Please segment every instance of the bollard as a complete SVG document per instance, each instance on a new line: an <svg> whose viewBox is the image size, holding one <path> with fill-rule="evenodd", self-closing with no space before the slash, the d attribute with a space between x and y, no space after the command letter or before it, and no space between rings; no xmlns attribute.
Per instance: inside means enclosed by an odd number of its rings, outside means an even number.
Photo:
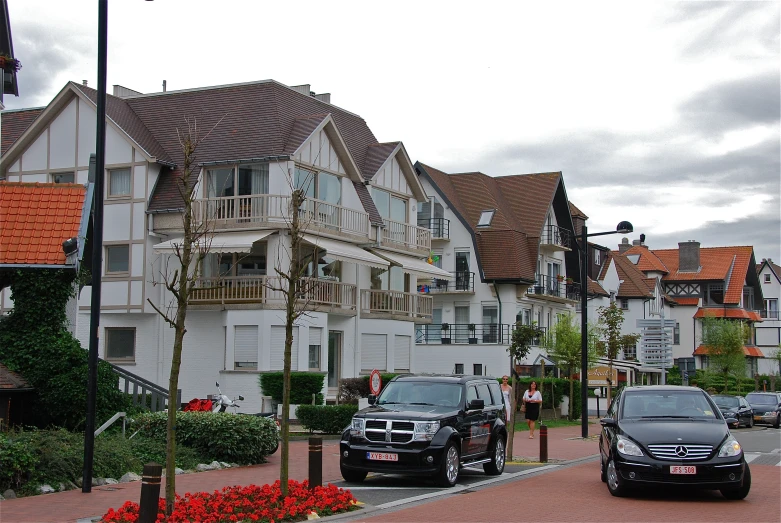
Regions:
<svg viewBox="0 0 781 523"><path fill-rule="evenodd" d="M548 448L547 443L548 431L548 427L544 424L540 426L539 434L540 448L540 462L545 463L548 461Z"/></svg>
<svg viewBox="0 0 781 523"><path fill-rule="evenodd" d="M322 437L318 436L309 437L309 485L310 489L314 489L316 487L322 486Z"/></svg>
<svg viewBox="0 0 781 523"><path fill-rule="evenodd" d="M143 465L141 493L139 510L138 523L155 523L157 519L159 506L159 499L161 483L162 466L154 462Z"/></svg>

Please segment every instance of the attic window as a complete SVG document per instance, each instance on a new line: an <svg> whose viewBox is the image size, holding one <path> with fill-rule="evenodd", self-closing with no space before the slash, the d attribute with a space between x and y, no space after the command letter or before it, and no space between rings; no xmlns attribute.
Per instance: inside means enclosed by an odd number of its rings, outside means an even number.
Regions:
<svg viewBox="0 0 781 523"><path fill-rule="evenodd" d="M482 211L480 218L477 225L479 227L486 227L490 226L492 220L496 210L491 210L486 210Z"/></svg>
<svg viewBox="0 0 781 523"><path fill-rule="evenodd" d="M629 255L625 256L634 264L637 265L639 261L640 257L640 255L638 254L631 254L633 255Z"/></svg>

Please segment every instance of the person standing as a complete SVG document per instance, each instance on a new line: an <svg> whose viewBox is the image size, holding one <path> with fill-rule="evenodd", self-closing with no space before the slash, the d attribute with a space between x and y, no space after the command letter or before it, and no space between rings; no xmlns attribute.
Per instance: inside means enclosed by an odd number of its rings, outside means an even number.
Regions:
<svg viewBox="0 0 781 523"><path fill-rule="evenodd" d="M508 426L511 422L511 394L512 388L508 382L508 376L504 375L502 378L501 389L504 401L505 410L506 414L506 423Z"/></svg>
<svg viewBox="0 0 781 523"><path fill-rule="evenodd" d="M530 431L529 439L534 439L534 433L536 420L539 419L540 409L542 398L541 394L537 389L536 381L532 381L528 390L526 390L523 397L523 401L525 405L525 418Z"/></svg>

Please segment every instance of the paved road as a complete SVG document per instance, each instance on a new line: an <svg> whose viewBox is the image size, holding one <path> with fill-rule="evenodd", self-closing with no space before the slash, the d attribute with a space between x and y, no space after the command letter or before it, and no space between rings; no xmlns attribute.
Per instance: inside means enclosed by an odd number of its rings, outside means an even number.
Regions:
<svg viewBox="0 0 781 523"><path fill-rule="evenodd" d="M743 448L748 463L756 465L772 465L781 466L781 429L755 426L753 429L744 428L731 431Z"/></svg>

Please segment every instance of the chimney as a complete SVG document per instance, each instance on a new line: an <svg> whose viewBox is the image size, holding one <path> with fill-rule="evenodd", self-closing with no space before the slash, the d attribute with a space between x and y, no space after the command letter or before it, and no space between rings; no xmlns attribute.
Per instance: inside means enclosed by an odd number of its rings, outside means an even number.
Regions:
<svg viewBox="0 0 781 523"><path fill-rule="evenodd" d="M619 252L620 254L625 252L631 248L628 238L624 237L618 247L619 247Z"/></svg>
<svg viewBox="0 0 781 523"><path fill-rule="evenodd" d="M166 92L167 88L167 84L166 80L163 80L162 85L162 91L165 92Z"/></svg>
<svg viewBox="0 0 781 523"><path fill-rule="evenodd" d="M330 93L324 93L320 94L315 94L314 97L316 99L323 102L331 104L330 103Z"/></svg>
<svg viewBox="0 0 781 523"><path fill-rule="evenodd" d="M87 80L83 80L82 82L84 86L87 86L88 85L88 81Z"/></svg>
<svg viewBox="0 0 781 523"><path fill-rule="evenodd" d="M698 272L700 268L700 243L693 240L686 242L679 242L679 272Z"/></svg>

